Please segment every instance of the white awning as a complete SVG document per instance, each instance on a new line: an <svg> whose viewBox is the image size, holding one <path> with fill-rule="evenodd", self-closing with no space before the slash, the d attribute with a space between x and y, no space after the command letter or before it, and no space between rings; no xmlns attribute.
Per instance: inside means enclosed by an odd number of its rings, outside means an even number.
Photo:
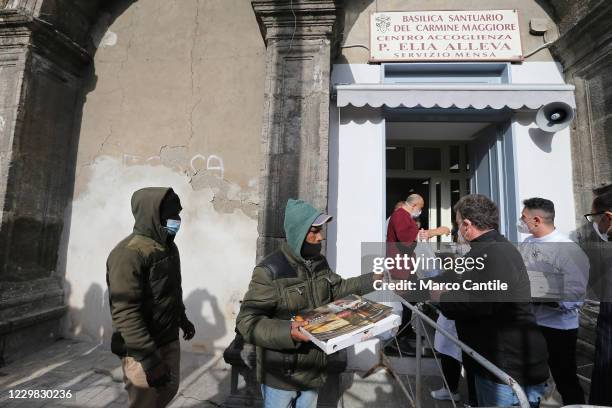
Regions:
<svg viewBox="0 0 612 408"><path fill-rule="evenodd" d="M535 110L548 103L555 102L564 102L575 109L574 86L563 84L352 84L348 85L336 85L338 107L344 107L350 105L357 107L368 105L372 107L379 107L383 106L392 107L454 108L474 108L478 109L489 108L497 109L508 108L515 110L525 108Z"/></svg>

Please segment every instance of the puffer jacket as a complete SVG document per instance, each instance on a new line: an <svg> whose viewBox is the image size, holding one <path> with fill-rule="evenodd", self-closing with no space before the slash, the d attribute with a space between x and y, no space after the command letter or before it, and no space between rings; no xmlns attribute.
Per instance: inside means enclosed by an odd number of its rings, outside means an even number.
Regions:
<svg viewBox="0 0 612 408"><path fill-rule="evenodd" d="M106 278L109 291L109 301L114 332L111 347L112 351L120 357L131 356L140 361L145 369L153 367L161 362L157 349L179 338L179 329L181 321L186 318L182 295L179 251L175 244L167 240L168 234L161 224L160 215L160 205L166 195L173 191L169 188L145 188L134 193L131 202L135 225L132 233L116 245L108 257Z"/></svg>
<svg viewBox="0 0 612 408"><path fill-rule="evenodd" d="M237 328L246 341L257 346L257 377L259 382L275 388L289 390L317 389L325 383L327 359L324 353L312 343L294 342L291 336L291 318L301 312L318 307L350 294L362 294L372 290L371 274L348 279L343 279L331 270L324 256L320 256L307 260L300 255L301 246L313 221L321 213L301 200L289 200L285 214L285 225L286 241L282 246L259 263L254 270L248 290L243 300L237 320Z"/></svg>

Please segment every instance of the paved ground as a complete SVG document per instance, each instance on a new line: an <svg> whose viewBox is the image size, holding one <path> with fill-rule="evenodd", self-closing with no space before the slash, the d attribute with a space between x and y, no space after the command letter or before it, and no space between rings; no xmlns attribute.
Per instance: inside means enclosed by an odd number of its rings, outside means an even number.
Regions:
<svg viewBox="0 0 612 408"><path fill-rule="evenodd" d="M118 359L108 351L107 346L98 346L88 343L69 340L60 340L53 345L16 363L0 368L0 406L7 408L24 407L30 408L47 407L104 407L113 408L126 406L127 398L121 379L122 375ZM220 407L230 392L230 370L223 360L220 351L216 355L182 352L181 385L178 395L169 407ZM365 379L354 373L346 374L343 379L347 389L338 406L349 408L374 407L379 408L405 406L409 406L408 402L396 382L382 370ZM17 400L9 398L8 390L21 390L24 389L56 389L71 390L75 397L70 400ZM439 377L425 377L423 395L428 396L430 390L439 388L442 383ZM424 402L423 407L449 408L453 405L447 402L441 403L428 398ZM404 386L414 388L414 378L401 376ZM465 390L460 391L465 397Z"/></svg>
<svg viewBox="0 0 612 408"><path fill-rule="evenodd" d="M49 347L19 362L0 368L0 406L9 408L18 407L110 407L125 407L127 403L127 395L123 389L120 360L109 352L106 345L98 346L87 343L68 340L62 340ZM220 355L212 355L192 353L183 353L181 374L182 378L179 395L172 403L171 407L218 407L229 392L229 371ZM70 400L11 400L7 391L20 389L56 389L71 390L75 397Z"/></svg>

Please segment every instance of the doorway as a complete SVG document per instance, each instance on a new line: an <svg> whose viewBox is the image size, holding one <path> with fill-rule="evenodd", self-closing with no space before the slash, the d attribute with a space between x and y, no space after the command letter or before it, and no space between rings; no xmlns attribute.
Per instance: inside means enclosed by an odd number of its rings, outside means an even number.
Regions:
<svg viewBox="0 0 612 408"><path fill-rule="evenodd" d="M396 203L401 200L405 200L410 194L418 194L422 196L425 202L424 210L418 220L423 229L432 229L441 226L446 226L452 229L454 220L452 209L460 197L470 193L469 158L468 144L464 141L444 141L400 140L396 139L387 139L386 154L386 212L387 218L393 211ZM439 237L438 242L450 242L451 237Z"/></svg>
<svg viewBox="0 0 612 408"><path fill-rule="evenodd" d="M453 227L454 216L452 208L462 196L473 193L482 194L492 199L499 207L500 218L499 231L512 241L517 239L516 223L517 217L516 181L514 167L514 150L511 123L507 112L481 110L466 112L459 110L396 109L387 111L385 126L385 148L386 212L391 211L398 198L404 199L413 191L422 195L426 203L420 220L424 228L435 228L441 226ZM449 242L452 237L441 237L438 242ZM417 188L415 180L420 180L421 186Z"/></svg>

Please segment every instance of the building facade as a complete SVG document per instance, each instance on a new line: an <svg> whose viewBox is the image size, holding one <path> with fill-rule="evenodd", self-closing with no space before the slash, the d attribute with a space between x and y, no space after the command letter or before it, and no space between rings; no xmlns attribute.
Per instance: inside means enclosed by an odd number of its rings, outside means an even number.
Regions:
<svg viewBox="0 0 612 408"><path fill-rule="evenodd" d="M111 337L105 279L105 259L114 244L131 231L130 194L139 187L170 184L183 199L184 223L177 241L183 260L183 283L188 314L199 329L193 348L207 352L225 347L233 336L234 319L256 260L276 247L283 240L282 213L288 197L304 198L337 216L326 238L330 263L345 277L360 273L360 242L383 240L384 221L393 203L408 191L421 192L428 200L425 222L433 226L451 222L450 205L468 191L484 193L496 200L502 210L502 231L513 239L521 239L514 227L522 199L537 195L552 199L557 206L560 230L586 240L582 214L589 212L593 189L612 182L610 124L612 34L606 23L612 16L612 5L605 1L507 1L291 0L221 0L180 2L119 0L111 2L68 0L0 0L0 203L3 207L0 231L0 356L5 363L60 336L71 335L102 343ZM516 10L523 58L516 61L370 61L371 13L446 10ZM571 126L554 133L541 132L535 120L539 107L561 100L576 110Z"/></svg>

